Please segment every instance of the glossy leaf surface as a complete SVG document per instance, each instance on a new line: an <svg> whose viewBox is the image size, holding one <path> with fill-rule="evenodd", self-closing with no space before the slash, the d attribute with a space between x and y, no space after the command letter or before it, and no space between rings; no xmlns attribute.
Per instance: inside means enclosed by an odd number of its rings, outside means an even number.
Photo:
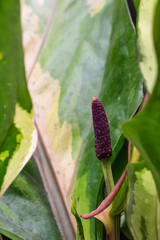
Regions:
<svg viewBox="0 0 160 240"><path fill-rule="evenodd" d="M6 2L4 0L0 2L0 77L1 82L0 87L0 115L1 113L0 120L1 127L0 134L0 197L2 195L14 179L22 169L30 158L36 148L37 136L33 123L33 116L32 105L27 88L26 83L23 60L23 54L21 38L20 15L20 6L19 1L10 1Z"/></svg>

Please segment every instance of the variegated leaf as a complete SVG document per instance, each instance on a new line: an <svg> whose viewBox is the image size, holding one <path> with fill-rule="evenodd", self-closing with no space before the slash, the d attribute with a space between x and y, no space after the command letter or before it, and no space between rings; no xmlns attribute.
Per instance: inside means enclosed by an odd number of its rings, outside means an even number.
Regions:
<svg viewBox="0 0 160 240"><path fill-rule="evenodd" d="M14 181L6 192L3 196L0 201L0 232L6 236L13 240L48 240L61 240L62 238L58 228L57 223L52 213L43 184L36 165L36 164L33 158L28 163L23 170Z"/></svg>
<svg viewBox="0 0 160 240"><path fill-rule="evenodd" d="M20 6L19 1L7 1L2 0L0 3L0 74L1 83L0 90L1 95L0 99L1 107L1 113L0 122L1 126L0 137L1 138L0 143L0 197L25 165L32 155L36 147L37 141L37 134L33 122L33 116L32 105L27 88L26 83L23 60L23 53L21 39L20 16Z"/></svg>
<svg viewBox="0 0 160 240"><path fill-rule="evenodd" d="M118 125L125 119L131 117L136 110L140 103L142 98L142 79L136 63L136 56L134 46L134 39L135 35L132 28L124 2L119 1L120 9L110 1L84 1L61 0L57 2L55 7L55 2L38 0L34 2L30 0L25 0L22 6L22 16L26 16L22 21L31 22L33 17L32 31L33 41L30 37L27 45L27 30L25 35L25 29L26 23L23 24L24 28L23 35L28 77L30 91L33 99L36 121L44 148L49 158L49 164L54 171L62 192L65 203L70 215L70 196L72 193L74 182L74 194L78 211L89 211L96 206L97 200L102 174L99 162L98 163L94 155L93 132L91 126L91 112L90 108L92 96L100 97L105 106L111 125L112 144L114 151L112 162L123 144L123 139ZM86 239L94 239L95 235L95 221L91 222L83 222L85 235ZM26 15L24 11L29 11ZM34 55L34 60L30 55ZM39 35L38 41L36 34ZM95 194L95 198L91 197Z"/></svg>
<svg viewBox="0 0 160 240"><path fill-rule="evenodd" d="M156 188L153 177L150 171L144 161L132 164L129 164L128 168L129 186L129 192L126 209L126 219L130 230L132 234L134 239L144 239L148 240L153 239L160 239L160 204L157 193Z"/></svg>
<svg viewBox="0 0 160 240"><path fill-rule="evenodd" d="M154 28L153 24L155 7L156 7L157 0L152 0L144 1L146 0L141 0L139 6L138 10L137 33L137 38L138 58L139 62L142 73L144 77L146 86L149 93L152 93L154 87L156 82L158 65L157 64L156 54L154 46L153 35L153 28Z"/></svg>
<svg viewBox="0 0 160 240"><path fill-rule="evenodd" d="M160 112L159 108L160 104L160 52L159 44L160 36L159 24L160 14L160 4L158 0L155 10L154 17L155 15L154 24L154 39L155 47L157 55L158 71L157 81L151 96L146 106L136 117L129 121L122 123L122 129L125 135L136 147L144 159L147 163L153 175L157 189L158 194L160 198L160 150L158 145L160 138L159 121L160 123Z"/></svg>

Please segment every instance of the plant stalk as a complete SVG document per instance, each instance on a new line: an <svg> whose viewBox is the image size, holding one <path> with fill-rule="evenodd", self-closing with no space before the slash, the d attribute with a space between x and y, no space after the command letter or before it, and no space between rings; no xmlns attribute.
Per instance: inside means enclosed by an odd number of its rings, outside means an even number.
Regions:
<svg viewBox="0 0 160 240"><path fill-rule="evenodd" d="M105 183L108 195L110 192L111 192L114 187L114 182L112 172L110 161L110 158L106 158L101 160L102 168L104 176Z"/></svg>
<svg viewBox="0 0 160 240"><path fill-rule="evenodd" d="M104 158L106 159L102 159L101 162L103 172L104 176L105 183L108 195L111 192L114 187L114 182L112 172L110 160L110 158ZM111 235L107 236L107 239L110 240L119 240L120 238L120 215L116 215L114 218L114 230Z"/></svg>

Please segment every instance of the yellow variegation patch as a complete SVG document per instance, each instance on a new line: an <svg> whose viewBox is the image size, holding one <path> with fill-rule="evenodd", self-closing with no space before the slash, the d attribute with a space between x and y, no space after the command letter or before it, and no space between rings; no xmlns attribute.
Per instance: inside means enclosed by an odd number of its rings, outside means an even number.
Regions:
<svg viewBox="0 0 160 240"><path fill-rule="evenodd" d="M141 171L137 171L135 172L136 180L134 183L134 189L133 193L134 199L132 209L132 213L129 220L132 226L131 231L134 237L138 239L147 239L145 240L155 239L159 231L158 223L160 220L160 214L159 203L155 184L151 173L147 168L143 168Z"/></svg>
<svg viewBox="0 0 160 240"><path fill-rule="evenodd" d="M149 1L142 0L141 2L140 0L139 12L137 29L138 39L137 39L139 54L139 58L140 66L143 76L144 76L146 85L149 92L150 93L151 93L154 87L156 81L157 73L157 69L158 69L155 50L154 46L153 37L153 24L154 12L157 1L158 0L147 0Z"/></svg>
<svg viewBox="0 0 160 240"><path fill-rule="evenodd" d="M53 78L48 72L43 73L39 63L37 63L29 83L29 87L32 98L33 96L34 109L36 120L41 136L43 136L43 142L46 148L51 161L53 165L65 199L66 201L66 196L70 198L68 195L70 189L75 168L75 160L73 159L72 148L73 143L72 128L70 123L65 122L61 124L58 113L59 107L59 102L61 90L58 80ZM77 144L80 145L82 140L79 137Z"/></svg>
<svg viewBox="0 0 160 240"><path fill-rule="evenodd" d="M3 161L9 156L9 151L4 151L0 153L0 160Z"/></svg>
<svg viewBox="0 0 160 240"><path fill-rule="evenodd" d="M37 143L37 133L35 127L34 129L33 120L33 112L29 113L25 110L21 108L19 104L16 104L16 107L14 121L15 126L21 133L16 136L17 141L17 145L16 149L12 155L11 159L10 159L7 167L7 171L5 175L3 183L1 187L0 197L2 195L18 174L20 172L31 157L36 147ZM8 151L5 151L1 153L1 160L5 160L9 155Z"/></svg>
<svg viewBox="0 0 160 240"><path fill-rule="evenodd" d="M93 16L100 12L103 8L105 4L105 0L87 0L87 2L90 7L90 11L89 11L91 16Z"/></svg>

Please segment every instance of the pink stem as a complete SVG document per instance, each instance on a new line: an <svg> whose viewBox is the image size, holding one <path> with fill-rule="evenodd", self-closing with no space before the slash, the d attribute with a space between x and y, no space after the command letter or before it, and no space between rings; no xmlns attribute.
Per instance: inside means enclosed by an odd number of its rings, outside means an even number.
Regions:
<svg viewBox="0 0 160 240"><path fill-rule="evenodd" d="M144 97L141 105L139 109L139 111L143 109L147 103L149 99L149 94L147 92Z"/></svg>
<svg viewBox="0 0 160 240"><path fill-rule="evenodd" d="M123 184L124 181L127 173L127 169L125 169L121 177L117 183L114 188L111 192L101 203L97 209L88 214L81 215L82 218L84 219L88 219L95 216L105 210L112 202L116 196L120 189L122 184Z"/></svg>

